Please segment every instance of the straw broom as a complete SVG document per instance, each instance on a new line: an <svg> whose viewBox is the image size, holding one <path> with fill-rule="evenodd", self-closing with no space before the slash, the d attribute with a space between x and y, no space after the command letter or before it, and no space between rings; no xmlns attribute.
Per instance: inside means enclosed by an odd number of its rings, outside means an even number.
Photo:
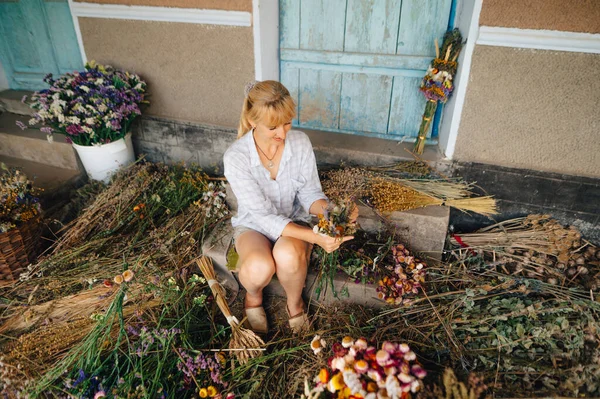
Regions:
<svg viewBox="0 0 600 399"><path fill-rule="evenodd" d="M427 190L430 192L424 192L413 187L409 187L400 182L383 178L374 178L371 184L371 191L375 207L383 212L402 211L419 208L431 205L441 205L453 207L465 212L469 211L489 216L497 214L496 202L493 197L489 196L469 198L457 198L447 199L441 198L434 194L435 190ZM460 188L453 191L463 191ZM434 185L438 183L431 183Z"/></svg>
<svg viewBox="0 0 600 399"><path fill-rule="evenodd" d="M232 337L229 344L229 348L233 351L241 364L247 363L250 358L258 357L264 349L260 347L265 345L264 341L252 331L241 326L239 322L232 314L226 301L226 297L224 289L217 279L211 258L203 255L200 259L196 259L196 263L207 281L215 298L217 305L227 320L232 329Z"/></svg>

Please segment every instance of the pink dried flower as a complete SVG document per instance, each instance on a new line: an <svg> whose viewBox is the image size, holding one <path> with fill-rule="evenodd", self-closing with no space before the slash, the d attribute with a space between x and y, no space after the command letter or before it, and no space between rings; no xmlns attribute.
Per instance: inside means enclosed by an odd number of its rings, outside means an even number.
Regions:
<svg viewBox="0 0 600 399"><path fill-rule="evenodd" d="M390 365L392 362L390 355L388 352L383 350L379 350L376 355L376 360L379 365L384 367Z"/></svg>
<svg viewBox="0 0 600 399"><path fill-rule="evenodd" d="M426 377L427 373L420 365L419 365L416 364L411 367L411 371L417 378L422 379Z"/></svg>

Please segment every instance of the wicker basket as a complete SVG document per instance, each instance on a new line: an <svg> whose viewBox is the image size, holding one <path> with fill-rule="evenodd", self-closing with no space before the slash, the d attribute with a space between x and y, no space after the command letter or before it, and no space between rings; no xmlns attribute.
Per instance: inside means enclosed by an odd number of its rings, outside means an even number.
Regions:
<svg viewBox="0 0 600 399"><path fill-rule="evenodd" d="M0 233L0 283L5 283L17 280L22 270L35 260L39 253L40 243L40 223L39 219L32 219L24 224L5 233Z"/></svg>

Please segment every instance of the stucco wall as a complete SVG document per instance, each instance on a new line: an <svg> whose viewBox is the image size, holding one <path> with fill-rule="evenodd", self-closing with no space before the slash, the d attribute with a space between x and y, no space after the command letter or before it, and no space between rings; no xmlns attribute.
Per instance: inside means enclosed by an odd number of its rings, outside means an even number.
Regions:
<svg viewBox="0 0 600 399"><path fill-rule="evenodd" d="M456 145L455 160L468 161L576 175L600 177L600 119L598 115L600 104L600 79L592 78L593 72L600 70L600 54L591 54L482 46L476 46L473 56L470 79Z"/></svg>
<svg viewBox="0 0 600 399"><path fill-rule="evenodd" d="M526 29L539 29L595 33L600 33L600 0L595 0L483 0L480 18L480 25L485 26L510 27Z"/></svg>
<svg viewBox="0 0 600 399"><path fill-rule="evenodd" d="M194 24L87 18L78 18L87 58L138 73L148 82L151 106L145 112L150 115L193 121L229 127L237 126L242 105L244 84L254 78L254 64L252 28Z"/></svg>
<svg viewBox="0 0 600 399"><path fill-rule="evenodd" d="M187 8L210 9L214 9L234 11L252 11L252 0L74 0L78 2L87 2L105 4L119 4L128 5L151 6Z"/></svg>

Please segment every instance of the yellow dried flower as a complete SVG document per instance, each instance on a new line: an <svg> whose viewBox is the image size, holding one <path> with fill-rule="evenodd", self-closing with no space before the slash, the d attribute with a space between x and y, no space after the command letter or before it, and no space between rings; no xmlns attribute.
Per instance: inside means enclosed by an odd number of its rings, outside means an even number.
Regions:
<svg viewBox="0 0 600 399"><path fill-rule="evenodd" d="M129 282L133 279L134 275L133 271L129 270L124 271L122 274L123 279L125 282Z"/></svg>

